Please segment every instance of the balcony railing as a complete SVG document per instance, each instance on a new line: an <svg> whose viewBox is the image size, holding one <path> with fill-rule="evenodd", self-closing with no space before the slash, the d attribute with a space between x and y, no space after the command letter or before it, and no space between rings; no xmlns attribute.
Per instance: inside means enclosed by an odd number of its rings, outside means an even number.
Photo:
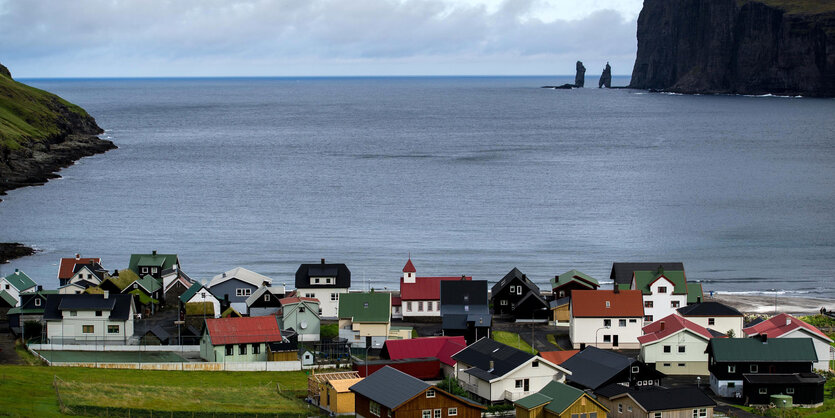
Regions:
<svg viewBox="0 0 835 418"><path fill-rule="evenodd" d="M530 395L536 392L526 391L520 391L522 390L517 391L505 390L504 393L504 399L511 401L515 401L527 396Z"/></svg>

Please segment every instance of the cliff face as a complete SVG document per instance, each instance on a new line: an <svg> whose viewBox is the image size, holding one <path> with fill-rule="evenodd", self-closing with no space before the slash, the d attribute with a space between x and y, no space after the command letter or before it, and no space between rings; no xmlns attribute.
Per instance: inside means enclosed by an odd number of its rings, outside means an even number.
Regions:
<svg viewBox="0 0 835 418"><path fill-rule="evenodd" d="M818 96L835 97L835 3L824 0L809 0L812 6L804 7L786 0L645 0L638 21L638 50L630 87L689 93L768 94Z"/></svg>
<svg viewBox="0 0 835 418"><path fill-rule="evenodd" d="M0 196L7 190L23 186L42 184L49 179L57 176L54 172L83 157L103 152L116 147L111 141L99 139L96 135L104 132L86 111L50 93L17 82L12 79L8 70L0 64Z"/></svg>

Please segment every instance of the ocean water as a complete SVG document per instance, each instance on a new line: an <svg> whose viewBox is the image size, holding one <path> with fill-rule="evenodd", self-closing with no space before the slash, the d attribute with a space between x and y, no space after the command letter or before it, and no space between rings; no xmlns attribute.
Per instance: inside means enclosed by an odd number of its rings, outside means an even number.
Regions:
<svg viewBox="0 0 835 418"><path fill-rule="evenodd" d="M81 160L44 186L12 190L0 205L0 241L24 241L42 252L0 267L0 275L21 268L46 287L55 288L58 258L73 255L100 256L108 269L126 268L131 252L175 252L192 278L205 279L239 265L291 285L299 262L345 262L353 272L353 288L394 288L410 253L419 275L469 275L494 282L515 266L542 286L553 276L575 268L607 282L612 261L683 261L690 281L702 281L706 290L834 297L835 273L835 100L803 98L669 95L630 90L545 90L538 86L570 82L560 77L428 77L422 78L136 79L24 80L32 85L58 94L90 111L120 149Z"/></svg>

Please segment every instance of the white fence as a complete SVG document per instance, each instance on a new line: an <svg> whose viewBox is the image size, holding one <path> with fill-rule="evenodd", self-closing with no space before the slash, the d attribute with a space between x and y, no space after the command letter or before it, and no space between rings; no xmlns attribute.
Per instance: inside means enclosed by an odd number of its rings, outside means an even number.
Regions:
<svg viewBox="0 0 835 418"><path fill-rule="evenodd" d="M62 367L80 367L110 369L160 370L189 371L271 371L275 372L282 371L297 371L302 370L300 361L283 361L265 362L229 362L225 363L211 362L191 362L169 363L115 363L93 362L54 362L50 363L51 366Z"/></svg>
<svg viewBox="0 0 835 418"><path fill-rule="evenodd" d="M37 351L41 350L48 351L93 351L132 352L173 352L177 353L188 352L200 352L200 345L105 345L65 344L28 344L29 349Z"/></svg>

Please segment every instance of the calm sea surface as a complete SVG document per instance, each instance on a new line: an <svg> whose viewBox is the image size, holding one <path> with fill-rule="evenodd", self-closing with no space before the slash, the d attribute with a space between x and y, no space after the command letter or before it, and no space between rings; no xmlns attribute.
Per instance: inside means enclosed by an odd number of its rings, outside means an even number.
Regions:
<svg viewBox="0 0 835 418"><path fill-rule="evenodd" d="M13 190L0 205L0 241L21 241L43 251L0 267L2 275L20 267L49 289L57 286L57 261L65 255L101 256L107 269L125 268L131 252L177 252L185 272L200 280L240 265L292 285L297 264L325 259L349 265L355 287L394 288L409 252L420 275L469 275L494 282L516 265L539 284L574 267L607 282L612 261L684 261L689 279L702 281L706 290L760 292L776 289L798 295L835 297L835 100L799 98L667 95L628 90L544 90L540 85L568 83L569 79L525 77L453 78L363 78L26 80L29 84L58 94L90 111L120 149L82 160L45 186Z"/></svg>

